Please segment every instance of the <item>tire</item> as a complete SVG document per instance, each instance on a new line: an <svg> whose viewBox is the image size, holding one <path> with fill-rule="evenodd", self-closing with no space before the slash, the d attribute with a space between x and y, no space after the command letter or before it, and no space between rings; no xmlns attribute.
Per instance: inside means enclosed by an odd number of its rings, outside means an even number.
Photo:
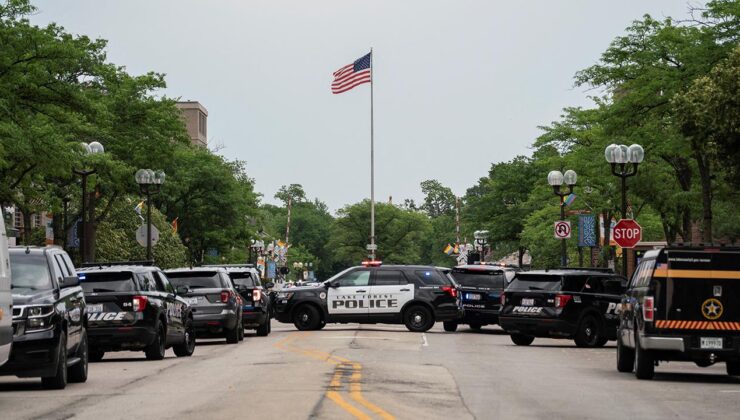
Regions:
<svg viewBox="0 0 740 420"><path fill-rule="evenodd" d="M480 331L482 327L482 324L478 323L470 323L469 326L472 329L476 331Z"/></svg>
<svg viewBox="0 0 740 420"><path fill-rule="evenodd" d="M412 332L425 332L432 328L434 321L431 311L426 307L419 305L414 305L406 309L403 316L404 323L408 330Z"/></svg>
<svg viewBox="0 0 740 420"><path fill-rule="evenodd" d="M42 377L42 386L46 389L64 389L67 384L67 374L68 370L66 365L67 363L67 342L66 331L62 330L57 351L58 351L58 361L54 376L48 377Z"/></svg>
<svg viewBox="0 0 740 420"><path fill-rule="evenodd" d="M105 352L100 350L94 349L88 349L88 358L89 362L100 362L103 358L105 354Z"/></svg>
<svg viewBox="0 0 740 420"><path fill-rule="evenodd" d="M165 355L166 339L166 332L165 328L159 320L155 326L157 333L154 341L145 348L145 355L147 360L160 360L164 359Z"/></svg>
<svg viewBox="0 0 740 420"><path fill-rule="evenodd" d="M585 315L579 324L576 334L574 338L575 344L579 347L592 348L602 346L606 343L601 343L604 337L602 323L598 318L592 315Z"/></svg>
<svg viewBox="0 0 740 420"><path fill-rule="evenodd" d="M258 327L256 331L256 335L261 337L268 336L271 330L271 321L269 317L267 317L266 321Z"/></svg>
<svg viewBox="0 0 740 420"><path fill-rule="evenodd" d="M234 328L230 330L226 330L225 336L227 344L237 344L239 341L239 333L240 329L243 333L243 328L241 328L241 323L238 323Z"/></svg>
<svg viewBox="0 0 740 420"><path fill-rule="evenodd" d="M740 376L740 360L735 360L737 361L728 361L726 362L726 366L727 374L731 376Z"/></svg>
<svg viewBox="0 0 740 420"><path fill-rule="evenodd" d="M83 383L87 381L88 373L88 363L89 357L88 344L86 331L83 327L82 335L77 355L80 359L78 363L72 366L68 370L68 381L71 383Z"/></svg>
<svg viewBox="0 0 740 420"><path fill-rule="evenodd" d="M618 334L617 341L617 371L625 373L631 373L634 368L634 363L635 353L634 349L630 349L622 344L621 339Z"/></svg>
<svg viewBox="0 0 740 420"><path fill-rule="evenodd" d="M635 347L634 370L635 374L638 379L652 379L654 376L654 359L650 352L640 347L639 338L636 333L635 342Z"/></svg>
<svg viewBox="0 0 740 420"><path fill-rule="evenodd" d="M241 321L240 324L238 328L238 340L239 342L243 341L245 336L244 331L243 323Z"/></svg>
<svg viewBox="0 0 740 420"><path fill-rule="evenodd" d="M314 306L305 304L298 307L294 312L293 319L295 327L301 331L319 330L322 326L322 320L318 311Z"/></svg>
<svg viewBox="0 0 740 420"><path fill-rule="evenodd" d="M454 332L456 331L458 327L458 323L454 321L444 321L443 324L444 330L448 332Z"/></svg>
<svg viewBox="0 0 740 420"><path fill-rule="evenodd" d="M194 351L196 343L195 331L192 320L188 319L186 322L184 335L185 335L183 343L179 344L173 346L173 351L177 357L188 357L192 355Z"/></svg>
<svg viewBox="0 0 740 420"><path fill-rule="evenodd" d="M535 337L521 334L511 334L510 338L515 345L520 346L528 346L534 341Z"/></svg>
<svg viewBox="0 0 740 420"><path fill-rule="evenodd" d="M327 325L325 321L322 321L318 327L317 326L317 330L321 330Z"/></svg>

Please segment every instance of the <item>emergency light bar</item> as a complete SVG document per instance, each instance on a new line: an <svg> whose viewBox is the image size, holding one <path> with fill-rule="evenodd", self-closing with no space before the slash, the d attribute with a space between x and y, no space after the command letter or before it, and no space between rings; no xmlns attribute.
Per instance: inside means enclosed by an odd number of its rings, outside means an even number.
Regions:
<svg viewBox="0 0 740 420"><path fill-rule="evenodd" d="M374 261L362 261L362 266L369 267L378 267L382 265L382 261L372 260Z"/></svg>

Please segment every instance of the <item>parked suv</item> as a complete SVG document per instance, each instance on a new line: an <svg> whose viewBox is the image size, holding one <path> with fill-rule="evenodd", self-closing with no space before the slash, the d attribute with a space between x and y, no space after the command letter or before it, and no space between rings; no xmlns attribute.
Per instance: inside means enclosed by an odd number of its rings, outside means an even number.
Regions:
<svg viewBox="0 0 740 420"><path fill-rule="evenodd" d="M267 336L271 331L271 325L272 311L271 300L267 289L271 289L275 284L269 282L263 285L258 272L251 264L248 265L229 265L207 266L205 267L222 267L226 269L232 281L234 286L239 293L243 300L242 311L242 326L246 329L255 329L257 336Z"/></svg>
<svg viewBox="0 0 740 420"><path fill-rule="evenodd" d="M609 340L615 340L618 320L617 307L626 286L626 279L610 270L590 269L561 269L541 271L519 272L501 297L502 308L499 319L501 327L510 334L513 342L518 345L530 345L536 337L561 338L573 339L578 347L601 347Z"/></svg>
<svg viewBox="0 0 740 420"><path fill-rule="evenodd" d="M693 362L700 367L706 367L718 362L725 362L727 373L734 376L740 375L740 248L718 247L689 248L685 247L673 247L646 252L631 280L621 304L617 346L617 369L621 372L635 372L638 379L651 379L658 361L684 361Z"/></svg>
<svg viewBox="0 0 740 420"><path fill-rule="evenodd" d="M461 314L460 303L455 282L449 274L449 269L425 266L392 265L382 266L376 261L362 266L353 267L339 273L318 286L295 287L278 292L275 301L276 318L281 322L292 323L300 330L315 330L323 328L328 323L377 323L404 324L411 332L423 332L428 330L437 322L457 319Z"/></svg>
<svg viewBox="0 0 740 420"><path fill-rule="evenodd" d="M167 276L178 292L191 306L197 338L216 338L225 337L227 342L233 344L244 339L244 331L242 323L242 308L243 300L235 288L226 270L220 267L204 267L202 268L186 268L165 271Z"/></svg>
<svg viewBox="0 0 740 420"><path fill-rule="evenodd" d="M459 287L460 296L464 313L460 320L444 321L444 330L451 332L456 331L458 324L468 324L473 330L480 330L482 326L499 323L500 297L506 286L513 278L516 273L514 269L494 265L482 264L459 265L452 269L451 273Z"/></svg>
<svg viewBox="0 0 740 420"><path fill-rule="evenodd" d="M7 361L11 350L13 338L12 327L12 306L11 283L11 274L7 236L2 209L0 209L0 367Z"/></svg>
<svg viewBox="0 0 740 420"><path fill-rule="evenodd" d="M172 347L177 357L185 357L193 355L195 344L195 332L191 310L187 302L181 297L176 295L176 291L162 271L156 267L124 263L120 264L104 264L82 269L79 274L87 305L87 318L90 352L90 361L100 361L106 352L127 350L134 351L144 351L147 359L152 360L164 359L166 348Z"/></svg>
<svg viewBox="0 0 740 420"><path fill-rule="evenodd" d="M84 297L77 274L67 253L59 247L11 247L10 252L10 266L12 274L13 300L12 318L13 322L13 345L8 363L0 367L0 375L15 375L19 377L41 377L43 386L49 389L61 389L66 387L67 382L86 382L88 370L88 347L85 316L86 310Z"/></svg>

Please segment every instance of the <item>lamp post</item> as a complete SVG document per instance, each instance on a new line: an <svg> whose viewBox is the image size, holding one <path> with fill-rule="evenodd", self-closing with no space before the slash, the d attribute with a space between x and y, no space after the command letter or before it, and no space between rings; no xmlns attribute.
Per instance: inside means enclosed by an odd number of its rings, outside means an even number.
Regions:
<svg viewBox="0 0 740 420"><path fill-rule="evenodd" d="M147 260L152 262L152 235L151 231L152 226L151 219L151 195L159 192L165 180L165 174L162 170L156 172L150 169L139 169L135 175L136 182L139 184L140 190L146 196L147 210Z"/></svg>
<svg viewBox="0 0 740 420"><path fill-rule="evenodd" d="M644 159L644 150L642 146L638 144L634 144L630 146L623 145L611 144L605 148L605 159L611 166L612 174L621 178L621 215L622 219L627 219L627 213L626 178L637 175L638 166ZM623 261L622 263L623 275L627 276L627 259L624 252L622 256Z"/></svg>
<svg viewBox="0 0 740 420"><path fill-rule="evenodd" d="M564 200L565 197L573 193L573 189L577 181L577 175L575 171L571 170L567 170L564 174L559 171L551 171L548 175L547 180L549 185L553 187L553 191L555 195L559 196L560 200L560 220L564 221L565 217ZM567 267L567 245L565 239L561 239L561 266ZM568 186L568 191L566 192L562 191L561 188L564 184Z"/></svg>
<svg viewBox="0 0 740 420"><path fill-rule="evenodd" d="M260 240L256 240L252 239L251 241L250 250L250 254L249 263L252 263L252 254L253 252L255 256L255 260L259 257L264 249L264 241Z"/></svg>
<svg viewBox="0 0 740 420"><path fill-rule="evenodd" d="M478 230L474 232L475 243L479 246L480 250L480 262L483 263L485 258L485 252L486 248L487 240L489 236L489 230Z"/></svg>
<svg viewBox="0 0 740 420"><path fill-rule="evenodd" d="M79 242L80 256L83 263L89 262L89 252L87 248L88 229L87 220L87 177L98 172L94 169L86 170L88 169L73 169L73 173L81 177L82 200L81 205L81 233L79 237ZM82 149L85 155L101 154L104 153L104 148L102 144L96 141L89 143L81 143Z"/></svg>

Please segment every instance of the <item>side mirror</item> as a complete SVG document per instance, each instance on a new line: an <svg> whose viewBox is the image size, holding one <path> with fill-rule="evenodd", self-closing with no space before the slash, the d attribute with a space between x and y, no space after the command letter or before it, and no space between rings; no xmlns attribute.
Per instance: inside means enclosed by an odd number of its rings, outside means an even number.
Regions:
<svg viewBox="0 0 740 420"><path fill-rule="evenodd" d="M267 289L271 289L275 287L273 286L275 286L273 282L268 282L263 286Z"/></svg>
<svg viewBox="0 0 740 420"><path fill-rule="evenodd" d="M330 288L331 287L334 288L339 287L340 283L337 281L333 281L328 284Z"/></svg>
<svg viewBox="0 0 740 420"><path fill-rule="evenodd" d="M81 283L78 276L67 276L69 277L64 277L60 283L60 288L65 288L77 286Z"/></svg>
<svg viewBox="0 0 740 420"><path fill-rule="evenodd" d="M176 294L179 295L185 295L190 291L188 287L186 286L178 286L176 289Z"/></svg>

